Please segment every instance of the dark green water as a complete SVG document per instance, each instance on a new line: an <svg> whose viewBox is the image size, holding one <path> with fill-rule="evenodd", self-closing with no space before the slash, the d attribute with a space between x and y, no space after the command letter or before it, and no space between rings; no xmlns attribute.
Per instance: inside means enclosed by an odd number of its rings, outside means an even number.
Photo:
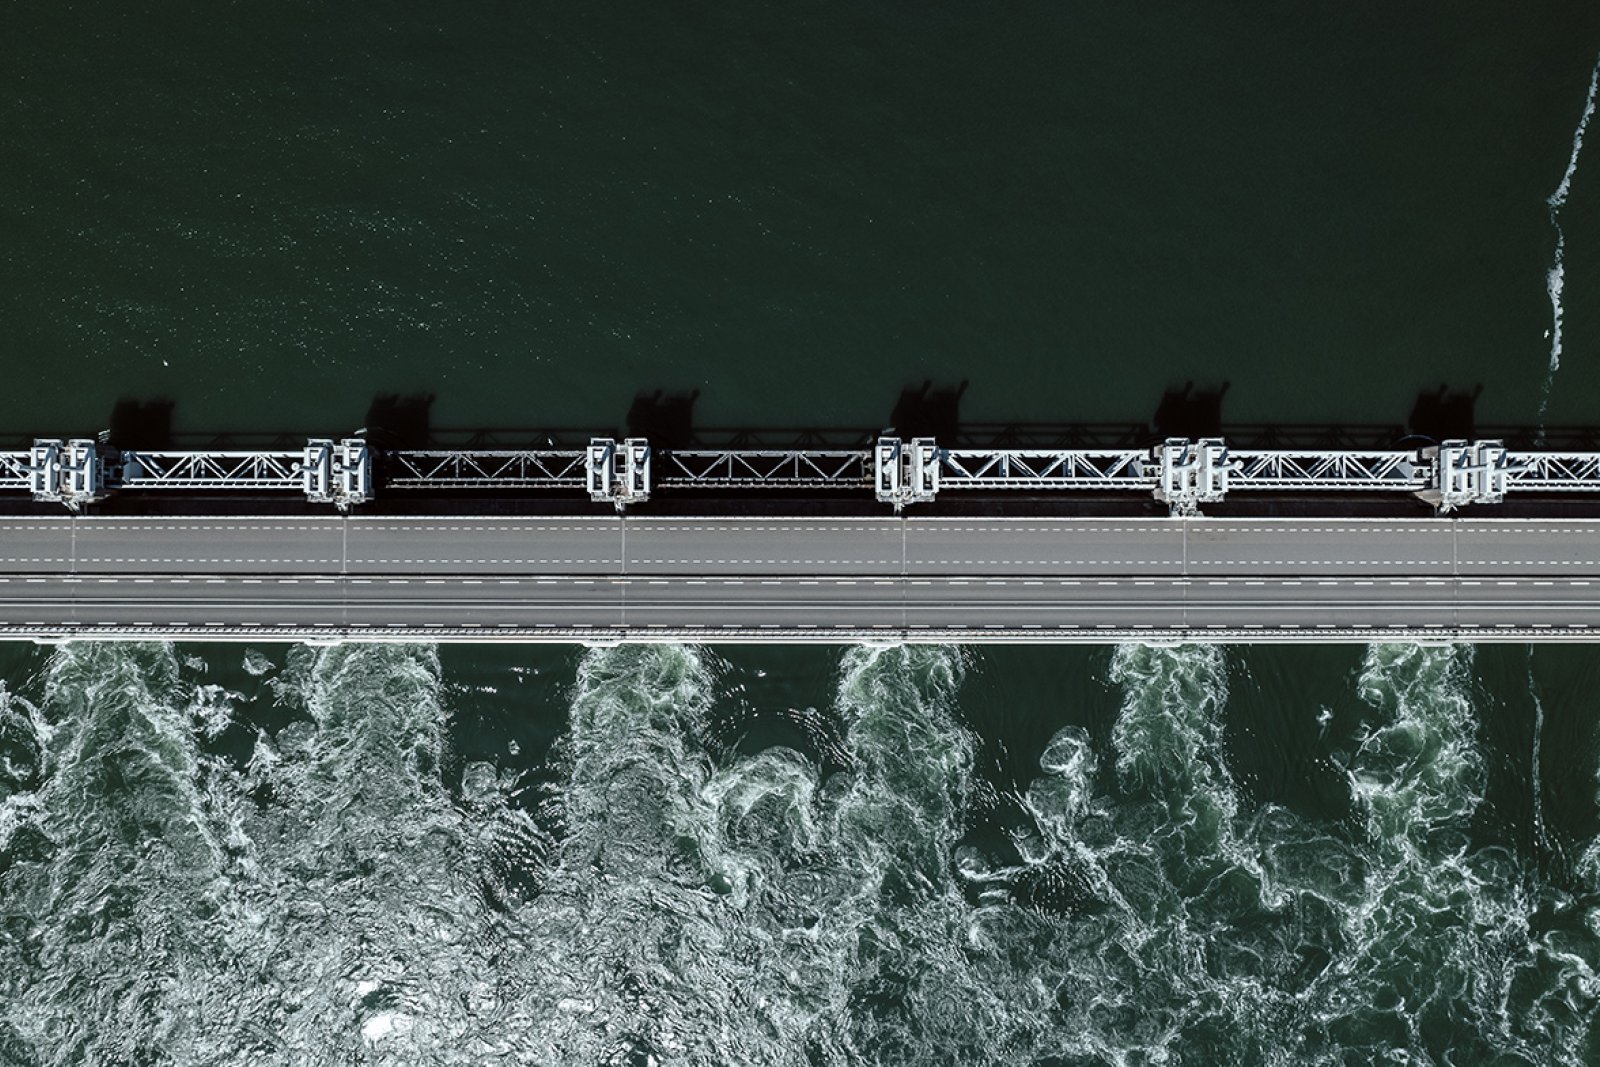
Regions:
<svg viewBox="0 0 1600 1067"><path fill-rule="evenodd" d="M0 1064L691 1063L1575 1063L1600 1061L1600 764L1595 647L873 650L839 649L264 648L71 647L0 649ZM1600 422L1600 145L1577 151L1600 44L1600 8L1025 5L971 15L904 4L758 5L109 5L24 2L0 14L0 424L13 432L98 430L118 396L172 397L180 428L355 429L376 391L435 391L439 424L612 424L639 388L699 388L705 422L881 424L907 381L969 379L968 415L1028 419L1145 419L1167 384L1229 380L1232 419L1399 421L1422 386L1483 384L1482 421Z"/></svg>
<svg viewBox="0 0 1600 1067"><path fill-rule="evenodd" d="M637 388L700 387L707 421L878 424L907 380L969 378L968 411L1000 418L1142 419L1170 382L1231 380L1228 414L1239 419L1403 419L1419 386L1484 384L1481 418L1534 421L1549 359L1547 275L1556 243L1545 202L1561 180L1600 41L1600 10L1592 5L1356 7L1024 4L983 16L876 2L842 12L809 5L468 5L446 17L426 4L127 5L23 2L9 7L0 39L0 124L9 151L0 179L0 326L7 373L0 424L15 430L99 428L117 395L169 395L184 426L355 429L377 390L436 390L439 421L457 425L616 422ZM1566 210L1567 352L1549 414L1554 422L1592 422L1600 388L1600 326L1590 294L1600 285L1600 169L1579 166Z"/></svg>

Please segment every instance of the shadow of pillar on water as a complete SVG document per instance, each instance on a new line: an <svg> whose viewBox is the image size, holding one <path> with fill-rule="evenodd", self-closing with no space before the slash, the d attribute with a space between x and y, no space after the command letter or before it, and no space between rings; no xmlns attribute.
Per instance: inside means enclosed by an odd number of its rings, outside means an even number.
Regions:
<svg viewBox="0 0 1600 1067"><path fill-rule="evenodd" d="M1479 423L1475 416L1482 385L1454 389L1441 385L1420 390L1405 422L1237 422L1223 418L1222 402L1231 385L1197 386L1191 381L1164 391L1149 421L1019 420L971 420L961 414L968 382L949 385L926 380L902 389L884 423L873 426L699 425L695 409L701 391L642 390L634 396L622 430L616 427L439 427L433 422L434 393L375 393L362 426L317 427L309 430L179 430L175 402L167 397L118 398L98 439L116 449L299 449L311 437L364 436L377 449L458 449L475 450L582 449L591 437L645 437L658 449L865 449L882 434L906 439L930 436L942 446L987 449L1145 449L1168 437L1223 437L1232 449L1321 451L1411 449L1450 439L1502 440L1508 448L1571 452L1600 452L1600 425L1549 426ZM95 430L78 425L0 435L0 447L26 449L34 438L60 439L95 436Z"/></svg>
<svg viewBox="0 0 1600 1067"><path fill-rule="evenodd" d="M171 448L173 443L173 415L176 403L166 398L141 399L123 396L117 400L111 412L108 428L102 436L105 443L119 449L161 450Z"/></svg>

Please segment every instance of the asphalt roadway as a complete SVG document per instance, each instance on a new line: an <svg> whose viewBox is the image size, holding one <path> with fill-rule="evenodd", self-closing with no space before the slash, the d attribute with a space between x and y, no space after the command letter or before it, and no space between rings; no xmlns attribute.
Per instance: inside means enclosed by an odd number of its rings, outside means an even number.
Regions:
<svg viewBox="0 0 1600 1067"><path fill-rule="evenodd" d="M671 518L196 517L65 516L0 519L0 636L41 640L145 637L257 640L399 639L612 642L622 640L781 641L970 641L1595 640L1600 637L1600 519L1318 519Z"/></svg>

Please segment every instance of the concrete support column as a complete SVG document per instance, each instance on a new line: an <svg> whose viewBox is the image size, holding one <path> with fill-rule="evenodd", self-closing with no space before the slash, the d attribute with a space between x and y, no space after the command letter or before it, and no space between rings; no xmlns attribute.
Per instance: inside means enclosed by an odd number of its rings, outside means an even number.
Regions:
<svg viewBox="0 0 1600 1067"><path fill-rule="evenodd" d="M68 441L37 439L30 450L29 488L34 500L61 503L74 510L103 498L105 486L105 470L96 441L88 439L75 439Z"/></svg>
<svg viewBox="0 0 1600 1067"><path fill-rule="evenodd" d="M1180 438L1169 438L1153 450L1152 460L1158 465L1158 478L1155 497L1168 504L1173 516L1197 514L1199 504L1217 502L1224 498L1228 489L1228 474L1237 467L1229 458L1226 442L1220 438L1207 438L1196 441Z"/></svg>
<svg viewBox="0 0 1600 1067"><path fill-rule="evenodd" d="M592 438L586 452L586 485L590 498L597 502L612 502L620 512L629 505L648 501L652 488L652 449L646 438L628 438L620 442L607 438Z"/></svg>
<svg viewBox="0 0 1600 1067"><path fill-rule="evenodd" d="M1416 495L1444 513L1469 504L1489 504L1501 502L1505 494L1510 466L1506 449L1501 441L1447 440L1422 451L1420 458L1431 470L1430 485Z"/></svg>
<svg viewBox="0 0 1600 1067"><path fill-rule="evenodd" d="M308 441L301 467L302 488L308 500L317 503L332 503L342 512L373 498L372 464L370 448L365 440L358 438L347 438L338 442L328 439L312 439Z"/></svg>

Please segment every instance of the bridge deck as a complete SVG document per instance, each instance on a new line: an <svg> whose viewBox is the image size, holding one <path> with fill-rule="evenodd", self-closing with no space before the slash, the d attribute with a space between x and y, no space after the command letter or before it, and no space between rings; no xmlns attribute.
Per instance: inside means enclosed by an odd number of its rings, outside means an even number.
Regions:
<svg viewBox="0 0 1600 1067"><path fill-rule="evenodd" d="M650 518L397 518L359 515L325 517L159 518L72 516L0 519L0 637L70 638L550 640L1017 640L1102 641L1136 637L1178 640L1371 640L1390 637L1483 640L1593 640L1600 631L1600 520L1338 519Z"/></svg>

